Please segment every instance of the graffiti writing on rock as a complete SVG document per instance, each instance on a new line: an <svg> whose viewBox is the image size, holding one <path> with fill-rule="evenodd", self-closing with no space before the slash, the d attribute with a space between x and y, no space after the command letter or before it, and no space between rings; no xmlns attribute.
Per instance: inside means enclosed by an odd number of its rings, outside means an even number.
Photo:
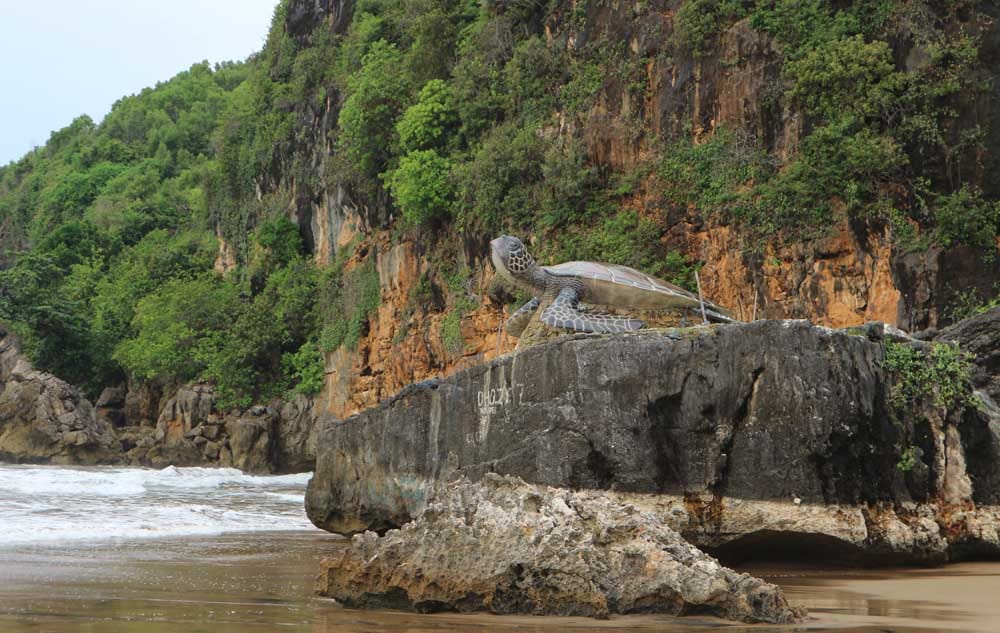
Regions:
<svg viewBox="0 0 1000 633"><path fill-rule="evenodd" d="M512 404L516 404L521 398L523 394L523 385L519 384L509 386L502 386L491 388L486 387L477 394L478 405L480 409L488 408L505 407Z"/></svg>

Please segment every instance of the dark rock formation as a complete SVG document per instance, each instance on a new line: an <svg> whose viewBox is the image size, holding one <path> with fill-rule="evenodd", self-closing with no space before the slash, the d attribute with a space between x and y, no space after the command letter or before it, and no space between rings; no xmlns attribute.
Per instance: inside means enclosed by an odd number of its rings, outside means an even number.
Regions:
<svg viewBox="0 0 1000 633"><path fill-rule="evenodd" d="M971 380L983 404L977 416L986 422L964 425L961 430L966 462L973 489L972 496L975 502L981 504L1000 504L1000 404L1000 320L1000 306L960 322L937 333L937 340L956 343L975 358L975 371Z"/></svg>
<svg viewBox="0 0 1000 633"><path fill-rule="evenodd" d="M613 613L709 614L750 622L788 623L805 615L789 606L778 587L724 567L686 541L654 515L597 492L579 492L528 485L514 478L486 475L478 485L464 481L448 486L417 520L380 538L371 531L357 537L335 557L324 561L317 591L349 606L407 608L425 611L477 611L606 617Z"/></svg>
<svg viewBox="0 0 1000 633"><path fill-rule="evenodd" d="M11 462L81 464L111 463L120 455L120 445L109 422L98 418L92 405L79 390L50 374L34 370L29 361L20 352L13 337L0 325L0 460Z"/></svg>
<svg viewBox="0 0 1000 633"><path fill-rule="evenodd" d="M167 398L165 392L168 386L159 380L143 381L129 386L126 394L124 404L121 411L127 425L134 426L155 427L159 418L162 405Z"/></svg>
<svg viewBox="0 0 1000 633"><path fill-rule="evenodd" d="M107 387L102 391L95 404L96 412L99 419L105 420L114 427L120 427L126 425L126 419L123 410L125 403L127 392L125 385L115 385L117 386Z"/></svg>
<svg viewBox="0 0 1000 633"><path fill-rule="evenodd" d="M1000 401L1000 306L964 320L940 331L935 340L957 343L962 349L975 357L977 371L973 378L975 387L984 391L995 401Z"/></svg>
<svg viewBox="0 0 1000 633"><path fill-rule="evenodd" d="M286 26L299 42L303 42L318 27L325 22L330 30L336 33L342 33L347 27L353 14L354 6L354 1L332 0L291 0L288 4Z"/></svg>
<svg viewBox="0 0 1000 633"><path fill-rule="evenodd" d="M544 344L440 380L414 385L380 406L321 429L316 473L307 491L307 512L315 525L344 534L397 527L420 515L438 482L464 477L475 480L490 472L515 475L531 482L574 489L588 488L627 493L655 493L644 500L697 544L715 548L747 544L746 537L773 544L772 535L799 534L838 544L838 551L893 560L938 560L958 554L958 543L1000 552L990 508L975 508L995 495L995 468L982 456L966 467L967 438L996 438L987 418L970 409L945 410L930 404L897 420L886 401L894 378L883 369L885 346L880 325L851 332L830 330L799 321L764 321L705 329L653 331L614 337L579 335Z"/></svg>

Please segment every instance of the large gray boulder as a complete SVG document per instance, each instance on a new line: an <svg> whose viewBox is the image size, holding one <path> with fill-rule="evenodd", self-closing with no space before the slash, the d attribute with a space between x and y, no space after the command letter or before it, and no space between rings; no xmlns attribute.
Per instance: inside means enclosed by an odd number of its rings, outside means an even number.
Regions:
<svg viewBox="0 0 1000 633"><path fill-rule="evenodd" d="M778 587L728 569L690 544L653 514L598 492L579 492L529 485L515 478L487 475L478 483L463 481L449 485L417 520L381 537L372 532L355 536L350 545L323 562L317 591L353 607L408 608L425 611L489 611L494 613L605 617L617 613L709 614L750 622L788 623L800 618L805 612L790 607Z"/></svg>
<svg viewBox="0 0 1000 633"><path fill-rule="evenodd" d="M84 464L110 463L120 455L120 445L109 422L98 418L92 405L79 390L50 374L35 370L28 359L20 353L15 338L0 325L0 461L32 463Z"/></svg>
<svg viewBox="0 0 1000 633"><path fill-rule="evenodd" d="M884 368L886 342L880 324L849 331L830 330L801 321L759 321L754 323L609 336L576 335L543 344L439 380L411 386L390 400L344 421L331 421L319 430L316 472L307 490L306 511L317 527L344 534L399 527L418 516L432 499L436 484L462 477L475 481L492 472L517 476L529 482L571 489L599 489L620 493L646 493L668 522L698 545L742 555L750 550L777 552L798 546L831 552L840 560L852 553L868 560L936 561L965 552L1000 552L991 507L997 493L998 461L990 459L994 438L989 419L971 406L940 407L929 397L901 416L890 409L888 396L898 378ZM964 460L974 441L982 448L974 460Z"/></svg>

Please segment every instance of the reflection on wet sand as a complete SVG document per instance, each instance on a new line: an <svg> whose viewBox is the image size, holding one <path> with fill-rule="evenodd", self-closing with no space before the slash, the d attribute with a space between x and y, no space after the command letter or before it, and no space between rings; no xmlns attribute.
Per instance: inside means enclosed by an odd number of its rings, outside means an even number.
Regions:
<svg viewBox="0 0 1000 633"><path fill-rule="evenodd" d="M996 632L1000 628L1000 563L965 563L936 568L907 568L872 570L851 570L747 569L753 573L783 586L790 601L807 605L818 625L845 627L862 623L878 626L878 630L900 631L908 629L942 631L946 630Z"/></svg>
<svg viewBox="0 0 1000 633"><path fill-rule="evenodd" d="M343 544L337 537L312 533L274 533L74 545L70 547L34 546L0 551L0 631L13 633L78 631L86 633L148 633L175 632L250 633L262 631L326 633L395 632L550 633L556 631L676 631L721 630L729 632L812 631L997 631L1000 617L1000 563L966 564L937 569L873 571L757 569L751 571L785 587L790 600L810 608L811 621L792 627L736 625L712 618L672 618L660 616L631 616L602 621L578 618L500 617L485 615L420 614L344 610L331 601L312 597L312 581L321 558Z"/></svg>

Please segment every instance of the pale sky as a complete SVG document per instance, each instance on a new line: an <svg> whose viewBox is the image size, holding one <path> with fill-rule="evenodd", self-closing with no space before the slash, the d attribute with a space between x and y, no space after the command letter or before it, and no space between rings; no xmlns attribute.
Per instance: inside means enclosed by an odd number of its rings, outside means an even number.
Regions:
<svg viewBox="0 0 1000 633"><path fill-rule="evenodd" d="M169 78L201 61L241 60L262 48L277 0L0 0L0 166L8 163L47 141L50 133L69 124L75 117L86 113L99 123L117 99Z"/></svg>

